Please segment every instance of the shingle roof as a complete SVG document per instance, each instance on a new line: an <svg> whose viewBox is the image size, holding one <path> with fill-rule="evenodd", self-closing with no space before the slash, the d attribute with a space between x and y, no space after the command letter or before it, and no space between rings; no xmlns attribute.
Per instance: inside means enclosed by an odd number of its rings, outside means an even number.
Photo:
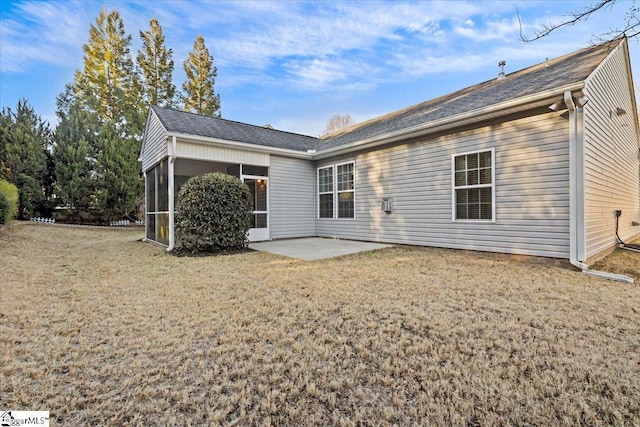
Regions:
<svg viewBox="0 0 640 427"><path fill-rule="evenodd" d="M599 45L586 48L507 75L501 80L494 79L477 84L441 97L424 102L347 128L327 136L323 139L207 116L153 106L151 107L167 130L173 132L299 151L315 150L319 151L373 138L419 125L426 125L432 122L465 113L469 113L489 106L584 81L606 57L623 40L616 40Z"/></svg>
<svg viewBox="0 0 640 427"><path fill-rule="evenodd" d="M584 81L606 57L621 41L617 40L580 50L546 62L509 74L502 80L493 79L417 105L346 128L325 138L324 148L331 148L367 139L456 115L470 112L513 99L542 92L573 83Z"/></svg>
<svg viewBox="0 0 640 427"><path fill-rule="evenodd" d="M181 133L237 142L241 142L272 147L302 151L315 148L319 141L318 138L251 125L219 118L195 114L156 106L151 106L152 109L168 132Z"/></svg>

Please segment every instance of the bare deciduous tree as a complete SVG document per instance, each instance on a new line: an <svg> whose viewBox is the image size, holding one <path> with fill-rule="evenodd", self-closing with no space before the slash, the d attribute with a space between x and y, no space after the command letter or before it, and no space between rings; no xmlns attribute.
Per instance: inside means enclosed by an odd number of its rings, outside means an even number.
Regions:
<svg viewBox="0 0 640 427"><path fill-rule="evenodd" d="M329 120L324 131L322 133L323 136L337 131L355 124L355 122L350 115L344 115L334 114Z"/></svg>
<svg viewBox="0 0 640 427"><path fill-rule="evenodd" d="M568 15L566 20L558 24L550 24L544 25L542 29L534 32L533 36L526 36L523 31L521 17L516 6L516 11L520 27L520 37L523 42L531 42L545 37L556 30L574 25L587 20L593 14L603 10L610 10L620 0L601 0L579 12L572 13ZM612 29L608 32L598 35L594 35L594 39L601 42L614 39L623 36L630 38L640 35L640 6L639 8L634 1L625 15L624 26L618 28Z"/></svg>

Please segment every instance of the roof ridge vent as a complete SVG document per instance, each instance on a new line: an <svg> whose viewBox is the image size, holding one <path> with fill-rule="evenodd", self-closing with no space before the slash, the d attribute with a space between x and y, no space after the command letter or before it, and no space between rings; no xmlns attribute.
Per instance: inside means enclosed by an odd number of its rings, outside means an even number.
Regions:
<svg viewBox="0 0 640 427"><path fill-rule="evenodd" d="M501 80L505 78L505 75L504 68L506 64L506 61L503 60L498 63L499 68L500 66L500 71L498 75L497 80Z"/></svg>

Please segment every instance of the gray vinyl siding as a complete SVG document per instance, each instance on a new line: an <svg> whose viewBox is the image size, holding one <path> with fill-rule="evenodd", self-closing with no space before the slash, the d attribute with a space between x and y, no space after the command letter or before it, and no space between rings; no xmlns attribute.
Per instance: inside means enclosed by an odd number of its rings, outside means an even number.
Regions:
<svg viewBox="0 0 640 427"><path fill-rule="evenodd" d="M497 252L568 258L569 254L569 172L568 127L567 120L554 113L550 113L479 128L433 139L324 160L317 163L319 167L351 160L355 160L355 219L316 219L316 236L330 237ZM496 223L478 222L452 222L452 154L495 148L496 174ZM392 197L393 211L390 215L381 210L382 197Z"/></svg>
<svg viewBox="0 0 640 427"><path fill-rule="evenodd" d="M270 237L274 239L314 236L315 168L313 162L307 160L282 157L272 155L270 161L269 179Z"/></svg>
<svg viewBox="0 0 640 427"><path fill-rule="evenodd" d="M141 156L142 164L142 170L146 172L158 162L168 155L167 132L158 118L153 111L150 111L146 126Z"/></svg>
<svg viewBox="0 0 640 427"><path fill-rule="evenodd" d="M633 91L624 46L620 45L594 72L586 81L584 91L590 99L584 110L585 180L585 212L587 259L615 245L615 210L622 210L619 233L623 240L640 233L640 227L632 227L632 220L640 221L640 187L638 153L639 145L634 111L636 107L632 95ZM623 108L628 114L620 116L615 115L616 107Z"/></svg>

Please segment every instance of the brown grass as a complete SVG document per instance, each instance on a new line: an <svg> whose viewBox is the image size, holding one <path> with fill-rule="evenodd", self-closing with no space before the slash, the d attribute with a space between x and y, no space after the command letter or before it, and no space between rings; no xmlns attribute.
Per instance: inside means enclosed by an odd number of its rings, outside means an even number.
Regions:
<svg viewBox="0 0 640 427"><path fill-rule="evenodd" d="M399 247L322 261L304 262L258 252L207 258L178 258L165 254L161 248L140 242L138 233L27 226L0 232L0 357L0 409L49 410L55 425L418 425L640 425L640 286L602 280L566 269L458 251ZM640 253L625 260L638 269Z"/></svg>
<svg viewBox="0 0 640 427"><path fill-rule="evenodd" d="M636 284L640 284L640 252L637 252L624 249L617 249L605 259L596 263L589 268L596 270L601 270L613 273L625 275L634 278ZM630 243L640 244L640 239L638 239Z"/></svg>

